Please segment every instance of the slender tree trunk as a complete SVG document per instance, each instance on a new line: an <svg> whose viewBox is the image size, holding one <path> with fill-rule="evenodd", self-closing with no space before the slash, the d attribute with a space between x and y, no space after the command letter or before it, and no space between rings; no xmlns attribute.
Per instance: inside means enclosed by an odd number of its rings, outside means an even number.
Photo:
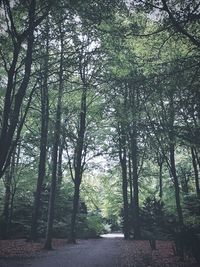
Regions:
<svg viewBox="0 0 200 267"><path fill-rule="evenodd" d="M169 92L169 127L168 131L169 141L169 150L170 168L171 174L173 178L174 185L175 191L175 196L177 212L179 223L181 228L183 225L183 216L180 198L180 195L179 182L176 170L175 153L175 142L174 123L175 119L174 100L174 92L172 88Z"/></svg>
<svg viewBox="0 0 200 267"><path fill-rule="evenodd" d="M3 224L4 224L3 228L3 232L2 235L5 239L9 238L10 221L11 211L11 202L12 194L11 190L12 182L13 177L15 168L15 162L16 148L15 151L13 153L11 163L9 167L6 171L5 174L5 195L4 202L3 213L2 215L4 219Z"/></svg>
<svg viewBox="0 0 200 267"><path fill-rule="evenodd" d="M32 219L31 231L30 238L32 240L36 240L37 238L37 231L38 221L39 211L41 204L41 199L42 187L45 176L46 162L46 154L47 138L48 130L47 126L48 122L48 118L46 116L46 112L42 114L42 121L40 147L40 157L39 162L38 177L36 190L35 194L35 198L33 210Z"/></svg>
<svg viewBox="0 0 200 267"><path fill-rule="evenodd" d="M41 127L40 148L40 153L38 171L37 188L36 186L35 198L32 217L31 231L30 236L30 240L36 240L37 238L37 232L38 222L39 212L41 204L41 199L42 187L45 176L46 170L47 143L48 139L48 131L49 109L48 88L48 64L49 42L49 36L48 38L49 33L48 20L46 23L46 31L47 35L46 44L46 48L44 62L44 77L42 77L41 86Z"/></svg>
<svg viewBox="0 0 200 267"><path fill-rule="evenodd" d="M127 174L126 157L126 153L124 149L123 153L121 150L119 153L120 160L122 172L122 187L123 197L124 215L124 237L125 239L129 239L130 238L129 223L129 216L128 199L128 189L127 191L128 185Z"/></svg>
<svg viewBox="0 0 200 267"><path fill-rule="evenodd" d="M163 196L163 182L162 169L163 163L160 163L159 168L159 196L161 200Z"/></svg>
<svg viewBox="0 0 200 267"><path fill-rule="evenodd" d="M134 238L136 239L140 239L141 235L140 225L139 212L139 194L138 179L138 175L137 171L138 171L137 153L137 139L136 135L135 130L134 131L131 138L132 148L132 165L133 171L132 169L133 177L133 189L134 201L133 205L134 223Z"/></svg>
<svg viewBox="0 0 200 267"><path fill-rule="evenodd" d="M51 184L50 195L49 200L48 215L47 226L46 237L44 247L46 249L52 249L52 234L53 230L54 212L55 199L56 193L57 167L57 161L58 143L57 138L59 133L58 132L58 127L56 130L55 128L54 139L52 158L52 165ZM58 125L58 120L56 123L57 127Z"/></svg>
<svg viewBox="0 0 200 267"><path fill-rule="evenodd" d="M71 222L70 235L68 241L68 243L76 243L76 219L78 211L79 204L80 192L80 185L81 181L76 179L75 178L74 191L73 202L73 206L71 218Z"/></svg>
<svg viewBox="0 0 200 267"><path fill-rule="evenodd" d="M10 212L9 221L9 225L11 225L13 220L13 215L14 203L14 199L16 191L16 188L13 189L15 190L12 190L11 198L10 203Z"/></svg>
<svg viewBox="0 0 200 267"><path fill-rule="evenodd" d="M52 154L52 165L51 184L50 195L49 199L48 218L47 225L46 238L44 246L45 249L52 249L52 233L53 229L54 213L55 198L56 194L57 172L57 167L58 149L60 136L61 128L61 110L62 106L63 84L63 76L64 68L63 64L64 56L64 34L62 31L61 26L61 24L59 28L60 32L60 36L61 50L60 60L59 81L59 91L57 104L56 115L56 119L54 133L54 140Z"/></svg>
<svg viewBox="0 0 200 267"><path fill-rule="evenodd" d="M132 167L133 187L133 198L134 200L133 205L133 209L134 223L133 221L134 237L136 239L140 239L141 235L140 223L139 204L139 196L138 175L138 154L137 133L137 109L138 105L137 100L137 93L135 88L130 87L130 101L132 112L133 120L132 118L132 123L131 127L129 131L131 146L131 153Z"/></svg>
<svg viewBox="0 0 200 267"><path fill-rule="evenodd" d="M175 155L175 150L173 142L172 144L171 142L169 151L170 153L170 158L171 172L173 179L175 190L175 196L177 212L180 226L182 227L183 225L183 217L181 204L180 199L180 193L178 177L176 172Z"/></svg>
<svg viewBox="0 0 200 267"><path fill-rule="evenodd" d="M10 168L8 168L5 173L5 193L4 204L2 218L3 216L3 222L2 233L1 233L3 238L6 239L8 238L9 230L9 225L10 209L11 191L11 182L12 178Z"/></svg>
<svg viewBox="0 0 200 267"><path fill-rule="evenodd" d="M129 217L128 198L128 192L127 187L128 189L127 169L127 164L125 142L125 140L120 140L123 139L123 133L121 138L119 138L119 148L120 146L119 152L119 156L122 172L122 184L123 200L124 218L124 223L123 227L124 231L124 237L125 239L129 239L130 238L129 221Z"/></svg>
<svg viewBox="0 0 200 267"><path fill-rule="evenodd" d="M194 147L193 147L196 159L198 164L199 169L200 171L200 158L198 154L197 149Z"/></svg>
<svg viewBox="0 0 200 267"><path fill-rule="evenodd" d="M133 229L134 221L134 204L133 187L133 182L132 167L131 156L129 152L128 161L129 177L129 181L130 197L130 203L129 215L130 217L129 228L130 234L132 230L135 230Z"/></svg>
<svg viewBox="0 0 200 267"><path fill-rule="evenodd" d="M62 174L63 176L62 171L62 162L63 152L63 148L64 146L62 137L61 136L59 145L58 160L58 175L57 173L58 177L58 189L60 188L62 181Z"/></svg>
<svg viewBox="0 0 200 267"><path fill-rule="evenodd" d="M35 15L36 1L32 0L30 4L29 13L29 29L27 37L27 50L25 60L25 68L23 78L15 97L12 109L11 109L13 88L14 88L14 80L16 68L22 40L18 40L18 43L14 44L13 60L11 64L10 68L8 72L8 80L6 93L4 105L3 118L3 122L0 137L0 176L1 178L6 169L9 165L12 154L14 148L12 145L13 138L18 124L19 115L24 96L29 82L31 70L32 60L32 55L34 39L35 19Z"/></svg>
<svg viewBox="0 0 200 267"><path fill-rule="evenodd" d="M128 171L129 181L130 195L130 201L132 207L133 199L133 188L132 173L132 169L131 160L131 156L129 153L128 158Z"/></svg>
<svg viewBox="0 0 200 267"><path fill-rule="evenodd" d="M194 149L192 146L191 148L192 162L194 171L195 179L196 192L197 196L200 196L200 191L199 180L199 176L197 164L195 153Z"/></svg>
<svg viewBox="0 0 200 267"><path fill-rule="evenodd" d="M87 73L86 67L88 63L86 62L85 61L83 47L82 45L81 52L79 55L79 72L82 83L83 84L82 89L81 102L79 120L78 133L76 145L74 155L74 173L75 171L74 180L74 186L73 207L71 219L71 224L69 236L68 243L75 243L76 241L76 221L78 210L79 201L80 195L80 185L82 180L83 168L83 157L84 143L86 127L87 104L87 91L88 87L86 79L86 71Z"/></svg>
<svg viewBox="0 0 200 267"><path fill-rule="evenodd" d="M71 243L75 243L76 241L76 235L75 231L76 223L76 219L78 210L79 196L80 186L82 178L82 157L84 138L85 133L86 113L86 92L83 92L82 99L82 106L80 116L80 121L79 132L78 136L77 145L75 153L75 177L74 186L75 186L74 190L73 205L73 209L71 219L71 225L70 234L68 242Z"/></svg>
<svg viewBox="0 0 200 267"><path fill-rule="evenodd" d="M12 224L13 216L14 199L16 191L16 178L19 165L20 158L21 146L21 142L20 139L16 148L16 157L14 165L13 165L14 167L12 171L12 176L11 191L10 208L9 220L9 224L10 226Z"/></svg>
<svg viewBox="0 0 200 267"><path fill-rule="evenodd" d="M161 200L163 196L163 160L161 155L158 155L158 159L159 173L159 196Z"/></svg>
<svg viewBox="0 0 200 267"><path fill-rule="evenodd" d="M70 243L75 243L76 241L76 219L78 210L80 186L82 178L82 156L84 141L85 132L86 128L86 115L87 107L86 109L87 92L87 88L84 84L83 88L81 100L81 108L79 126L77 144L76 143L75 154L74 167L75 171L74 182L74 186L73 207L71 219L71 224L70 233L68 241Z"/></svg>

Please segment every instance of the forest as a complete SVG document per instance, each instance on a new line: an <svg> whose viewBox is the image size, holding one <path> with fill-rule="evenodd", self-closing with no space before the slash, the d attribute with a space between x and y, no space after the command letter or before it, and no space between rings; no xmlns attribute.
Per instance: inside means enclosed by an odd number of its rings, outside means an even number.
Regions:
<svg viewBox="0 0 200 267"><path fill-rule="evenodd" d="M42 240L43 247L47 250L53 249L53 239L67 239L67 243L74 244L80 239L97 238L102 234L117 232L123 232L125 241L149 240L152 249L156 249L156 240L170 240L174 242L174 250L181 259L185 259L189 253L196 261L200 262L200 89L200 2L196 0L107 0L103 1L93 0L0 0L0 7L0 236L0 240L24 239L32 243Z"/></svg>

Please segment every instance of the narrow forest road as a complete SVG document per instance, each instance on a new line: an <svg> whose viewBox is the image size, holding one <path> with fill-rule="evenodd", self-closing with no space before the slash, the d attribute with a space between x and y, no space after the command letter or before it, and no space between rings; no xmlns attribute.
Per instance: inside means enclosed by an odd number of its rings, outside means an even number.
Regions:
<svg viewBox="0 0 200 267"><path fill-rule="evenodd" d="M179 257L174 254L174 246L173 242L168 240L156 241L156 250L152 250L148 240L124 240L122 235L107 234L98 239L79 240L77 244L73 245L69 245L69 244L58 247L54 250L50 251L43 251L35 252L34 256L25 257L20 259L19 257L11 258L0 258L0 267L162 267L200 267L194 260L188 258L186 262L180 261ZM15 242L13 247L11 246L15 251L17 243ZM21 250L19 246L17 250Z"/></svg>
<svg viewBox="0 0 200 267"><path fill-rule="evenodd" d="M106 235L101 238L97 239L81 240L75 245L67 245L61 248L51 251L39 253L37 257L33 258L25 259L0 259L0 267L116 267L120 266L119 261L121 249L122 235L117 235L116 237L113 235Z"/></svg>

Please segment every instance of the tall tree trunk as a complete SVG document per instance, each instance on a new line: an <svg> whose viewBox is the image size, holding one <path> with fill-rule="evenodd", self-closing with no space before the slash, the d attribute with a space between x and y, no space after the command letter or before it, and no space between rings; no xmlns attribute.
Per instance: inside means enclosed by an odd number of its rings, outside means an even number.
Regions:
<svg viewBox="0 0 200 267"><path fill-rule="evenodd" d="M76 243L76 219L78 211L79 204L80 192L80 185L81 181L76 179L75 178L74 188L73 205L72 213L71 218L70 235L68 241L68 243Z"/></svg>
<svg viewBox="0 0 200 267"><path fill-rule="evenodd" d="M20 139L16 148L16 155L15 155L16 157L15 162L13 166L14 166L12 173L12 177L11 190L10 209L9 220L9 224L10 226L12 224L13 216L14 199L17 188L16 179L18 169L19 165L20 158L21 146L21 142Z"/></svg>
<svg viewBox="0 0 200 267"><path fill-rule="evenodd" d="M15 167L16 148L13 153L10 166L7 169L5 173L5 194L4 203L3 212L2 216L4 220L3 223L3 230L2 235L5 239L9 238L9 233L11 218L11 207L12 193L11 191L12 181L16 165Z"/></svg>
<svg viewBox="0 0 200 267"><path fill-rule="evenodd" d="M50 195L49 199L48 218L47 225L46 238L44 246L45 249L52 249L52 235L54 216L54 209L56 192L57 174L57 167L58 149L60 136L61 128L61 112L62 106L63 84L63 76L64 68L63 64L64 56L64 34L62 31L61 24L59 28L60 34L60 39L61 49L60 60L59 81L59 88L57 105L56 114L56 119L54 131L54 140L52 154L52 165L51 184Z"/></svg>
<svg viewBox="0 0 200 267"><path fill-rule="evenodd" d="M85 133L86 129L86 125L87 105L87 95L88 85L86 79L88 62L85 56L84 46L82 44L81 46L81 50L79 56L79 73L82 83L82 90L81 101L79 118L78 127L78 134L75 148L74 157L74 185L73 206L71 218L71 223L69 236L68 243L75 243L76 241L76 222L78 210L80 194L80 185L82 180L83 168L84 163L83 160L83 151L86 153L84 150ZM88 39L87 42L89 41Z"/></svg>
<svg viewBox="0 0 200 267"><path fill-rule="evenodd" d="M132 173L132 169L131 160L131 156L129 152L128 159L128 171L129 181L130 195L130 203L134 202L133 201L133 188Z"/></svg>
<svg viewBox="0 0 200 267"><path fill-rule="evenodd" d="M125 146L124 133L120 132L122 133L119 132L120 137L119 138L119 157L121 166L122 174L122 185L123 199L124 221L123 229L124 231L124 235L125 239L129 239L130 237L129 223L129 219L128 194L128 186L127 169L126 148Z"/></svg>
<svg viewBox="0 0 200 267"><path fill-rule="evenodd" d="M159 196L161 200L163 196L163 158L161 154L158 155L157 163L158 161L159 171Z"/></svg>
<svg viewBox="0 0 200 267"><path fill-rule="evenodd" d="M30 240L36 240L37 238L37 232L38 222L39 212L41 204L41 199L42 187L45 176L46 170L46 157L47 155L46 148L47 150L48 132L49 108L48 89L48 77L49 45L49 32L48 19L47 17L46 28L46 32L47 36L45 46L46 48L44 60L44 64L42 64L42 68L44 68L44 74L41 78L41 126L40 147L40 153L38 171L37 188L36 186L35 198L32 217L31 231L30 236Z"/></svg>
<svg viewBox="0 0 200 267"><path fill-rule="evenodd" d="M35 15L36 1L32 0L30 4L28 19L28 23L29 29L27 36L27 49L25 58L24 62L25 68L23 78L18 90L15 96L13 106L12 105L12 96L14 88L14 80L19 54L21 47L23 38L22 34L14 44L13 59L10 68L8 72L8 79L4 104L3 118L3 122L0 137L0 176L1 178L10 163L10 161L14 148L12 143L18 123L19 116L21 107L28 85L30 77L32 61L32 55L34 39L35 19ZM5 3L8 5L9 1Z"/></svg>
<svg viewBox="0 0 200 267"><path fill-rule="evenodd" d="M59 145L58 160L58 170L57 174L58 178L58 189L60 188L62 181L62 175L63 177L62 168L62 162L63 152L64 144L62 136L60 139Z"/></svg>
<svg viewBox="0 0 200 267"><path fill-rule="evenodd" d="M163 163L160 163L159 168L159 196L161 200L163 196L163 180L162 169Z"/></svg>
<svg viewBox="0 0 200 267"><path fill-rule="evenodd" d="M170 154L170 158L171 172L173 179L175 190L175 196L177 212L180 226L183 226L183 217L181 204L180 199L180 193L178 177L176 172L175 155L175 148L173 143L171 143L170 146L169 150Z"/></svg>
<svg viewBox="0 0 200 267"><path fill-rule="evenodd" d="M133 224L134 230L134 238L136 239L140 239L141 235L140 225L139 212L139 195L138 176L138 172L137 174L138 169L137 152L138 154L137 147L137 139L135 130L133 130L133 132L131 136L131 143L132 157L132 161L133 185L133 189L134 201L133 206L134 222L134 226Z"/></svg>
<svg viewBox="0 0 200 267"><path fill-rule="evenodd" d="M134 232L134 238L136 239L140 239L141 235L140 223L139 204L139 196L138 175L138 153L137 134L137 110L138 106L137 99L137 93L135 88L130 87L130 103L132 111L132 123L131 127L129 131L131 146L131 153L132 167L133 187L133 200L134 198L133 207L133 212L134 220L133 224Z"/></svg>
<svg viewBox="0 0 200 267"><path fill-rule="evenodd" d="M196 192L197 196L200 196L200 192L199 179L199 175L198 171L197 162L194 149L192 146L191 148L192 162L194 171L195 179Z"/></svg>
<svg viewBox="0 0 200 267"><path fill-rule="evenodd" d="M177 212L179 223L181 228L183 225L183 216L180 198L180 195L179 182L176 170L175 153L175 140L174 123L175 119L174 100L174 90L172 89L170 89L169 94L169 119L168 123L169 123L168 133L169 141L169 152L170 168L171 174L173 178L173 180L175 191L175 196Z"/></svg>
<svg viewBox="0 0 200 267"><path fill-rule="evenodd" d="M75 171L74 182L74 190L73 203L73 207L71 219L71 225L69 238L68 242L71 243L75 243L76 241L76 220L78 209L80 193L80 186L82 178L82 155L83 151L84 139L86 127L86 113L87 109L86 105L87 95L87 88L85 84L84 83L83 88L81 100L81 108L79 126L77 142L75 150L75 154L74 167Z"/></svg>
<svg viewBox="0 0 200 267"><path fill-rule="evenodd" d="M129 181L130 197L130 209L129 213L130 219L129 226L129 230L130 232L134 224L134 205L133 188L133 184L132 167L131 159L131 155L129 152L128 159L128 163L129 177Z"/></svg>
<svg viewBox="0 0 200 267"><path fill-rule="evenodd" d="M10 214L10 210L11 192L11 185L12 177L11 173L10 168L8 168L5 173L5 191L4 204L2 217L3 219L3 225L1 230L2 230L1 234L4 239L7 239L9 236L9 226L10 218L9 220Z"/></svg>
<svg viewBox="0 0 200 267"><path fill-rule="evenodd" d="M197 149L194 147L193 147L195 155L199 168L200 171L200 158L198 154Z"/></svg>

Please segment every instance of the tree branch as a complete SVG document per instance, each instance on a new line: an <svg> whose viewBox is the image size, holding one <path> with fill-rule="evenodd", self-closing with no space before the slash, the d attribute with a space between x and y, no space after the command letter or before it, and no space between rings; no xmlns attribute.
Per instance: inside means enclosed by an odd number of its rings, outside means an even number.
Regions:
<svg viewBox="0 0 200 267"><path fill-rule="evenodd" d="M181 33L187 37L188 37L191 42L195 45L200 48L200 40L197 39L192 35L185 30L177 21L170 10L167 4L166 0L161 0L163 4L163 10L167 12L169 16L169 18L171 21L175 29L180 33Z"/></svg>

